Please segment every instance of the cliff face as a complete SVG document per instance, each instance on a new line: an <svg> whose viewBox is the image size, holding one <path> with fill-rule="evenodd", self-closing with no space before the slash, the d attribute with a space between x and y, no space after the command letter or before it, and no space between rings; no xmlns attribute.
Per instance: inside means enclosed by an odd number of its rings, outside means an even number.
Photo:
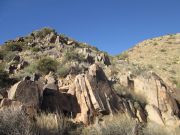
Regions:
<svg viewBox="0 0 180 135"><path fill-rule="evenodd" d="M109 56L107 53L100 51L96 48L83 43L78 42L63 35L59 35L53 30L46 28L41 30L33 32L27 36L8 41L0 48L0 61L1 65L0 70L0 91L1 109L11 106L18 106L22 108L26 108L25 111L32 117L36 117L39 111L63 113L66 116L71 117L74 121L89 124L101 119L106 115L114 116L117 113L123 113L141 123L145 122L153 121L161 125L166 126L178 127L180 123L179 119L180 115L179 108L180 104L179 91L179 66L180 38L179 34L166 36L145 41L139 44L133 48L115 57Z"/></svg>

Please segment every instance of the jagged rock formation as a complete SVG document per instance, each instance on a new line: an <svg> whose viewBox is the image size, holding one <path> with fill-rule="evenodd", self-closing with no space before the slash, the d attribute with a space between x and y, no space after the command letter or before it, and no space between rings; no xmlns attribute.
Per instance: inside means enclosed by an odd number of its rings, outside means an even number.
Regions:
<svg viewBox="0 0 180 135"><path fill-rule="evenodd" d="M170 88L159 76L152 72L149 72L146 77L140 76L135 76L131 74L127 74L119 78L121 79L120 83L131 90L134 93L142 97L144 97L146 104L147 102L146 110L148 114L148 118L160 124L171 126L169 125L179 125L179 117L180 113L177 102L171 94L172 92L173 94L173 89Z"/></svg>
<svg viewBox="0 0 180 135"><path fill-rule="evenodd" d="M2 109L9 106L16 106L21 107L26 110L26 112L32 116L40 111L52 112L57 113L62 113L66 116L71 117L74 121L86 124L92 123L98 119L103 119L104 114L113 116L116 113L124 113L129 117L136 119L139 122L144 122L153 121L161 125L178 127L180 123L179 116L180 118L180 101L179 90L169 83L162 73L155 69L150 64L149 68L142 68L142 61L132 61L139 47L142 52L144 47L145 46L140 45L118 57L110 57L104 52L100 51L96 48L76 41L63 35L59 35L53 30L47 28L33 32L29 35L25 37L21 37L14 40L10 40L0 47L0 64L3 65L0 69L0 74L7 78L0 77L0 84L5 83L9 84L0 86L0 108ZM178 68L179 57L173 59L176 69ZM174 44L179 44L179 37L176 35L177 40ZM157 45L150 45L150 49L154 47L158 49ZM141 52L137 57L137 59L142 59ZM179 46L176 46L172 49L178 50ZM176 76L172 76L178 78L174 71L171 72ZM168 44L166 48L171 48ZM46 61L41 61L44 57ZM115 89L116 85L120 86ZM149 44L148 40L145 44ZM147 62L143 64L147 66ZM142 97L139 99L135 99L138 97ZM177 87L178 86L177 82L175 82ZM124 91L120 92L122 88Z"/></svg>

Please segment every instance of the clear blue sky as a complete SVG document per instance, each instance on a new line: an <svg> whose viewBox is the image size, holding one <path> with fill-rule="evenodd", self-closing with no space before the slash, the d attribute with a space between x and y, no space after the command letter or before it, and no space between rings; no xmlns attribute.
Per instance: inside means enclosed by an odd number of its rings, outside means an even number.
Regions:
<svg viewBox="0 0 180 135"><path fill-rule="evenodd" d="M22 36L26 35L34 30L39 29L43 27L51 27L55 29L59 33L63 33L79 41L86 42L112 54L117 54L131 47L142 40L146 39L171 33L176 33L180 32L180 0L0 0L0 44L9 39L13 39L18 36Z"/></svg>

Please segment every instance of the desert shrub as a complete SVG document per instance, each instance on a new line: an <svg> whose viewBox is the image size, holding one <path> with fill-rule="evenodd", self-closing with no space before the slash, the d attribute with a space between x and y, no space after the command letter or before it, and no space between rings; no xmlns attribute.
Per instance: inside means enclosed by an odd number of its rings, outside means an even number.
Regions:
<svg viewBox="0 0 180 135"><path fill-rule="evenodd" d="M70 61L79 61L80 62L85 61L85 59L83 55L76 52L72 50L73 51L67 51L64 56L64 60L65 62Z"/></svg>
<svg viewBox="0 0 180 135"><path fill-rule="evenodd" d="M52 32L55 33L55 30L50 28L41 28L43 29L33 32L33 33L35 36L41 38L41 39L44 38L44 37Z"/></svg>
<svg viewBox="0 0 180 135"><path fill-rule="evenodd" d="M6 51L22 51L25 47L25 43L23 42L10 42L6 44L5 45L4 47Z"/></svg>
<svg viewBox="0 0 180 135"><path fill-rule="evenodd" d="M66 66L62 64L60 64L57 69L57 73L60 77L64 77L69 74L71 67L70 66Z"/></svg>
<svg viewBox="0 0 180 135"><path fill-rule="evenodd" d="M6 108L2 110L0 110L0 134L3 135L33 135L32 131L33 129L33 125L26 115L25 114L20 108L16 107L8 107L10 108Z"/></svg>
<svg viewBox="0 0 180 135"><path fill-rule="evenodd" d="M8 62L12 60L15 56L16 54L17 56L17 51L9 51L3 48L4 49L0 49L0 59L3 60L7 61Z"/></svg>
<svg viewBox="0 0 180 135"><path fill-rule="evenodd" d="M41 49L37 47L34 47L30 49L32 50L30 51L35 52L39 52Z"/></svg>
<svg viewBox="0 0 180 135"><path fill-rule="evenodd" d="M128 55L127 52L124 52L118 55L117 56L118 59L120 60L124 60L128 59Z"/></svg>
<svg viewBox="0 0 180 135"><path fill-rule="evenodd" d="M36 61L26 67L24 68L24 72L31 74L35 73L36 71L37 73L37 62Z"/></svg>
<svg viewBox="0 0 180 135"><path fill-rule="evenodd" d="M110 118L111 117L104 118L104 122L102 123L97 124L93 125L90 126L83 129L82 134L85 135L93 135L91 134L96 135L134 135L135 129L138 126L135 120L127 118L125 115L121 114L116 114L115 116Z"/></svg>
<svg viewBox="0 0 180 135"><path fill-rule="evenodd" d="M166 52L166 50L164 49L159 50L162 52Z"/></svg>
<svg viewBox="0 0 180 135"><path fill-rule="evenodd" d="M61 115L49 113L48 114L42 113L37 117L36 125L37 129L37 130L39 133L39 135L63 135L67 134L67 132L69 129L71 125L71 122L68 120L69 119Z"/></svg>
<svg viewBox="0 0 180 135"><path fill-rule="evenodd" d="M4 51L4 50L1 49L0 52L0 60L3 60L6 54Z"/></svg>
<svg viewBox="0 0 180 135"><path fill-rule="evenodd" d="M10 62L17 54L17 52L16 51L12 52L13 51L7 51L4 57L4 60L8 62Z"/></svg>
<svg viewBox="0 0 180 135"><path fill-rule="evenodd" d="M9 75L8 74L4 69L4 66L1 62L0 69L0 87L5 87L8 83L9 79Z"/></svg>
<svg viewBox="0 0 180 135"><path fill-rule="evenodd" d="M159 44L157 43L156 41L153 45L155 46Z"/></svg>
<svg viewBox="0 0 180 135"><path fill-rule="evenodd" d="M52 59L53 58L50 58L46 57L48 58L43 58L40 60L39 61L37 64L37 68L39 72L43 74L47 74L51 71L56 72L57 70L58 62L57 61Z"/></svg>
<svg viewBox="0 0 180 135"><path fill-rule="evenodd" d="M146 66L150 69L153 69L153 65L149 64Z"/></svg>

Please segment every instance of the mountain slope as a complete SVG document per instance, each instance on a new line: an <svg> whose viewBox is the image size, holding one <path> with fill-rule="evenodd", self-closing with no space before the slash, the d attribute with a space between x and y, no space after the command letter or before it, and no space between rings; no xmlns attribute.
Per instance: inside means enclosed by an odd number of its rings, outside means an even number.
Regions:
<svg viewBox="0 0 180 135"><path fill-rule="evenodd" d="M138 64L139 65L155 72L158 74L165 80L170 84L176 84L178 88L179 86L180 88L180 34L171 34L173 35L168 35L143 41L139 43L134 47L123 53L125 54L122 55L127 55L126 57L130 63Z"/></svg>
<svg viewBox="0 0 180 135"><path fill-rule="evenodd" d="M38 125L39 134L50 134L51 130L46 128L48 122L44 120L51 118L51 123L56 123L54 129L54 133L63 132L60 134L65 134L70 133L72 129L76 132L77 128L83 131L83 125L95 124L87 127L95 134L128 134L131 133L139 135L153 134L154 127L150 127L150 131L146 131L149 124L156 125L163 128L163 131L156 130L154 133L171 134L175 134L179 132L180 120L180 90L174 87L179 87L180 63L179 57L180 47L180 34L170 35L165 36L144 41L132 48L117 56L111 56L104 52L99 50L95 47L74 40L61 34L56 33L54 29L45 28L35 31L24 37L20 37L14 40L10 40L4 43L0 48L0 114L6 115L7 108L12 107L19 108L18 111L25 113L27 118L31 120L32 124ZM59 132L59 123L56 122L71 117L67 121L72 123L68 127L64 127ZM15 111L10 109L12 117L15 118L15 123L18 118ZM0 123L0 131L6 132L6 126ZM2 122L9 122L10 120L3 119ZM60 114L65 115L63 117L59 119ZM131 119L124 121L124 117ZM17 126L15 130L20 130ZM93 133L88 131L89 135ZM50 116L54 116L53 120ZM98 131L94 133L94 129Z"/></svg>

